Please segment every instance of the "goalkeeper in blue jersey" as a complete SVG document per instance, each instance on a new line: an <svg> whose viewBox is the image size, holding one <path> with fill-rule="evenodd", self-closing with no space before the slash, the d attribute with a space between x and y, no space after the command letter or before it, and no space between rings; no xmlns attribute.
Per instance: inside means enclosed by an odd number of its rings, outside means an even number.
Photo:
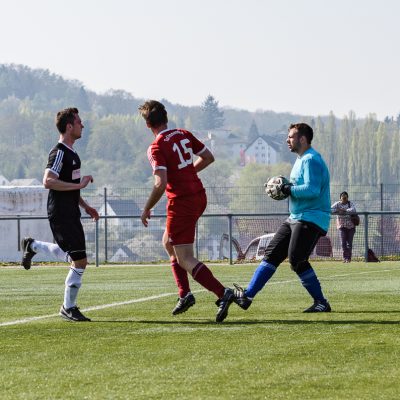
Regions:
<svg viewBox="0 0 400 400"><path fill-rule="evenodd" d="M313 269L308 260L319 238L326 235L330 221L330 179L328 169L320 154L311 147L313 136L313 131L311 127L304 123L291 124L288 131L287 144L290 150L298 155L291 172L289 184L282 184L277 188L289 197L290 216L280 227L267 247L262 261L256 270L247 288L244 289L235 284L235 295L234 300L242 309L248 309L257 293L261 290L273 275L280 264L288 257L292 269L298 276L302 284L315 302L303 312L330 312L331 308L322 291L320 283Z"/></svg>

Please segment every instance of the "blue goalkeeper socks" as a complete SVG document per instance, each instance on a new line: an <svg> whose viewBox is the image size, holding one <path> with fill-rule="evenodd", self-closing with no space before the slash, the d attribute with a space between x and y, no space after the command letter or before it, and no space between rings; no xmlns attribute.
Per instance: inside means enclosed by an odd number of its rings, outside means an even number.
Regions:
<svg viewBox="0 0 400 400"><path fill-rule="evenodd" d="M298 275L304 288L305 288L314 300L319 301L325 302L326 300L323 295L320 283L313 269L311 268Z"/></svg>
<svg viewBox="0 0 400 400"><path fill-rule="evenodd" d="M263 260L259 265L254 273L252 278L245 292L247 297L252 298L261 290L276 271L276 267Z"/></svg>

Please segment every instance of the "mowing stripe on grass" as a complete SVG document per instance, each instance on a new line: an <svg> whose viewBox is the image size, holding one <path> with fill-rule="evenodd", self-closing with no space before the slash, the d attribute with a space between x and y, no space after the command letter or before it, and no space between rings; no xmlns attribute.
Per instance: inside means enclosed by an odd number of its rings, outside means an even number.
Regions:
<svg viewBox="0 0 400 400"><path fill-rule="evenodd" d="M137 303L148 301L155 300L165 297L172 296L172 295L176 296L176 292L172 293L164 293L159 295L155 295L147 297L120 302L106 304L97 306L89 307L82 309L83 312L96 310L100 310L108 308L115 307ZM59 316L58 312L57 314L50 314L42 316L34 317L18 320L0 323L0 327L2 326L6 326L22 324L44 319L46 319L54 317ZM192 291L192 293L197 293L202 292L207 290L202 290Z"/></svg>
<svg viewBox="0 0 400 400"><path fill-rule="evenodd" d="M90 311L100 310L108 308L122 306L137 303L148 301L155 300L165 297L172 296L176 296L175 292L171 293L165 293L142 298L129 300L121 302L111 303L97 306L89 307L82 309L83 312ZM0 323L0 327L4 326L8 326L22 324L55 317L59 316L58 312L57 314L51 314L40 316L35 317L31 317L23 319ZM396 271L396 269L382 269L380 270L370 271L366 271L353 273L333 275L326 277L318 278L321 280L329 280L333 278L345 277L355 275L369 274ZM273 282L269 282L269 285L280 284L284 284L289 283L298 282L298 278L293 280L279 281ZM206 291L205 289L201 290L193 291L193 293L198 293Z"/></svg>

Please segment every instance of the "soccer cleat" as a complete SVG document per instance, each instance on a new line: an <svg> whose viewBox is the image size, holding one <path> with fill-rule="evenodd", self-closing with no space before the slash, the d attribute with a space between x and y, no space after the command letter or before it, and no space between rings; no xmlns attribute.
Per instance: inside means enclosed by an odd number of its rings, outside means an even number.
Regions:
<svg viewBox="0 0 400 400"><path fill-rule="evenodd" d="M178 302L172 312L172 315L176 315L185 312L196 303L195 298L191 292L187 293L185 297L181 298L178 298Z"/></svg>
<svg viewBox="0 0 400 400"><path fill-rule="evenodd" d="M229 288L225 288L224 296L216 301L216 305L218 306L218 310L216 316L216 322L223 322L223 320L227 317L229 308L234 299L234 295L233 290Z"/></svg>
<svg viewBox="0 0 400 400"><path fill-rule="evenodd" d="M90 321L92 320L86 317L82 314L77 306L72 307L68 309L66 309L63 305L60 310L59 315L63 318L70 321L77 322Z"/></svg>
<svg viewBox="0 0 400 400"><path fill-rule="evenodd" d="M21 249L23 253L21 264L26 270L30 269L31 267L31 261L34 256L36 252L32 250L30 246L34 240L34 239L30 238L26 238L22 239L21 244Z"/></svg>
<svg viewBox="0 0 400 400"><path fill-rule="evenodd" d="M234 288L235 286L234 293L234 299L233 301L243 309L246 310L249 308L252 303L252 299L248 298L245 293L245 290L240 286L234 283Z"/></svg>
<svg viewBox="0 0 400 400"><path fill-rule="evenodd" d="M326 301L315 301L314 304L305 310L304 309L304 313L327 312L331 312L331 308L329 303Z"/></svg>

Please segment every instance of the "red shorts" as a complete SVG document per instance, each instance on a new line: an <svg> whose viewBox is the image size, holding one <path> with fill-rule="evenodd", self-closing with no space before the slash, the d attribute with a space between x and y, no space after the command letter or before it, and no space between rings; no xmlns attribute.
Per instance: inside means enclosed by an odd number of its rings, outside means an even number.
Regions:
<svg viewBox="0 0 400 400"><path fill-rule="evenodd" d="M196 224L199 218L203 213L207 205L207 199L205 191L202 191L192 196L188 196L169 199L167 206L167 214L166 229L169 237L169 241L173 246L177 245L192 244L194 243Z"/></svg>

